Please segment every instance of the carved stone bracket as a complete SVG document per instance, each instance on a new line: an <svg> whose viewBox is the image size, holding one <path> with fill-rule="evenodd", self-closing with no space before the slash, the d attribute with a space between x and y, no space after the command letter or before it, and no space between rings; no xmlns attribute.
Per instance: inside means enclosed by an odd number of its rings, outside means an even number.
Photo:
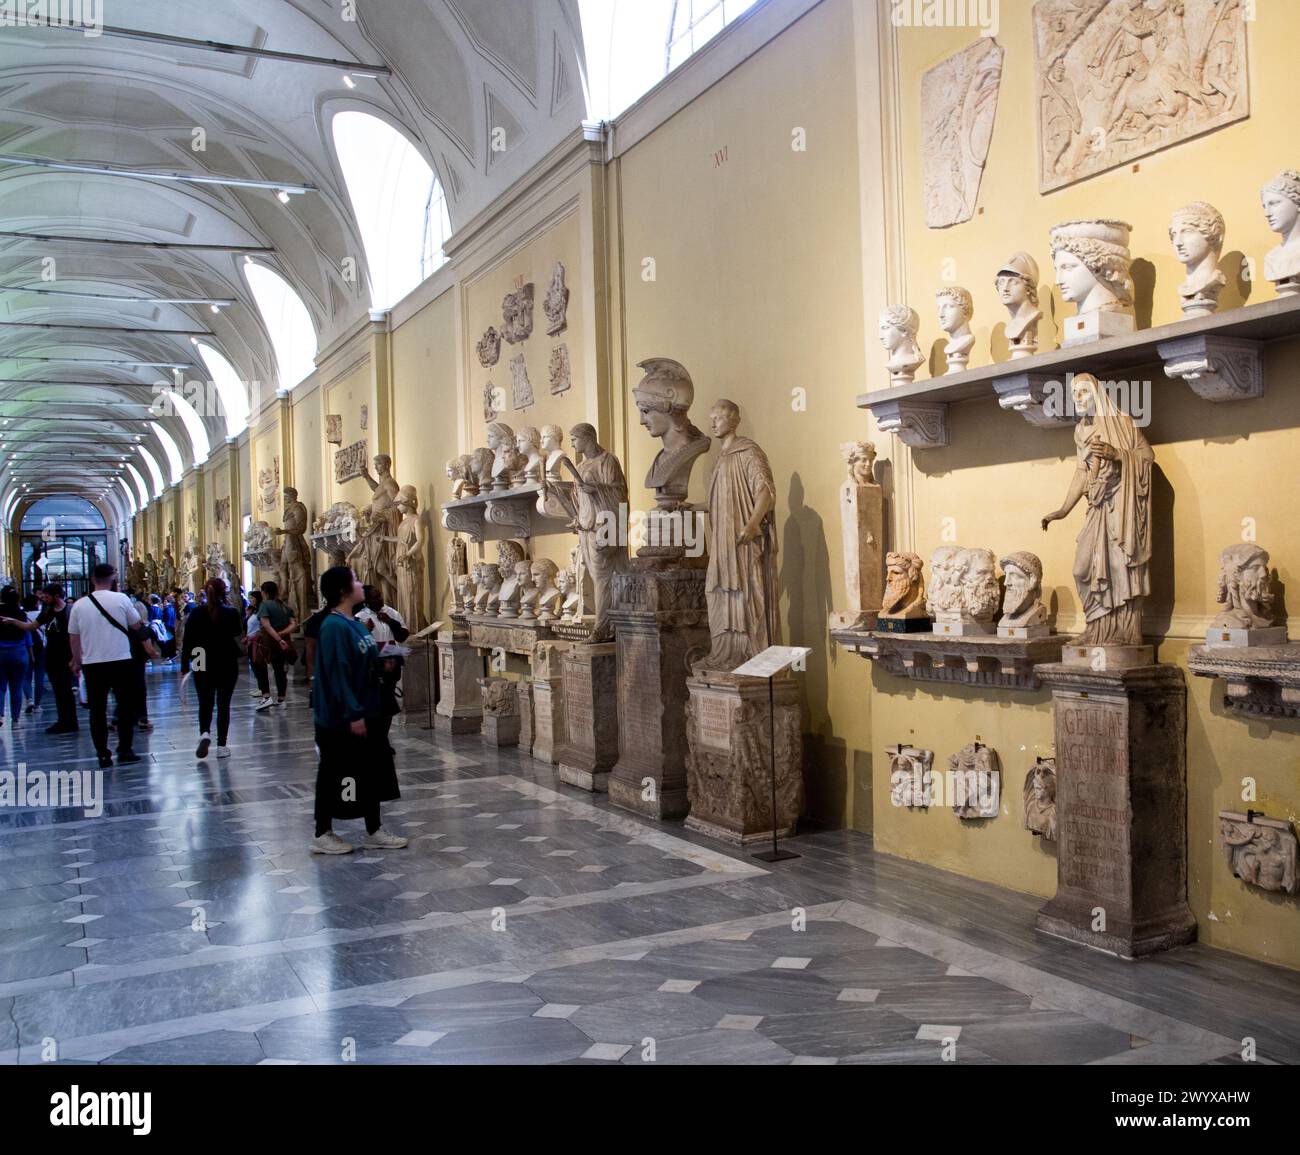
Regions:
<svg viewBox="0 0 1300 1155"><path fill-rule="evenodd" d="M992 689L1035 690L1041 686L1034 667L1040 663L1059 662L1066 637L1060 635L1031 639L1010 639L991 636L945 636L925 633L895 634L873 631L832 631L832 638L842 646L875 662L891 674L916 680L979 686Z"/></svg>
<svg viewBox="0 0 1300 1155"><path fill-rule="evenodd" d="M1300 717L1300 641L1280 646L1245 647L1194 647L1189 651L1188 668L1198 676L1226 679L1225 704L1228 709L1243 715L1266 717Z"/></svg>
<svg viewBox="0 0 1300 1155"><path fill-rule="evenodd" d="M1249 399L1262 396L1264 391L1261 344L1255 341L1204 335L1199 335L1157 344L1157 351L1164 362L1166 375L1171 378L1183 378L1197 395L1208 401L1219 402Z"/></svg>
<svg viewBox="0 0 1300 1155"><path fill-rule="evenodd" d="M948 443L947 404L900 401L881 401L871 407L878 426L882 432L897 435L902 442L910 447L919 449L945 447Z"/></svg>
<svg viewBox="0 0 1300 1155"><path fill-rule="evenodd" d="M1032 425L1039 427L1069 426L1074 424L1074 418L1070 416L1064 403L1063 379L1057 375L1027 372L994 380L994 386L1002 409L1019 413Z"/></svg>
<svg viewBox="0 0 1300 1155"><path fill-rule="evenodd" d="M259 569L273 569L278 567L280 560L280 551L251 551L245 550L242 556L255 567Z"/></svg>
<svg viewBox="0 0 1300 1155"><path fill-rule="evenodd" d="M442 523L447 530L466 533L476 544L484 541L535 537L572 532L568 518L547 516L536 507L543 488L534 482L511 490L497 491L447 502L442 504Z"/></svg>

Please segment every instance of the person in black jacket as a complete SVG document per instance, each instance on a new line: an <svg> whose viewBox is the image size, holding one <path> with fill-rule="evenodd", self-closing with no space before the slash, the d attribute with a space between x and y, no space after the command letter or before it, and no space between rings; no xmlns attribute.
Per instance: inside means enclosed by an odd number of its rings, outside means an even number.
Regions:
<svg viewBox="0 0 1300 1155"><path fill-rule="evenodd" d="M230 755L227 744L231 702L243 657L245 629L241 612L226 603L227 590L223 580L213 577L205 585L206 601L190 613L183 635L182 671L187 677L192 675L199 704L200 737L195 756L201 761L207 757L210 746L210 732L214 703L217 714L217 757L222 758Z"/></svg>
<svg viewBox="0 0 1300 1155"><path fill-rule="evenodd" d="M45 629L46 641L45 667L55 699L57 711L57 721L46 729L46 734L76 733L79 728L76 705L76 688L70 667L72 655L68 632L69 607L65 600L65 589L61 584L53 583L45 586L39 596L44 606L37 622Z"/></svg>

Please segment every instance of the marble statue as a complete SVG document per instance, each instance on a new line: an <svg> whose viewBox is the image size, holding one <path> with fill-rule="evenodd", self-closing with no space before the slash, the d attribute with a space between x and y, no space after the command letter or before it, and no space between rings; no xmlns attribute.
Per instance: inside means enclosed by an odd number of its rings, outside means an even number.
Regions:
<svg viewBox="0 0 1300 1155"><path fill-rule="evenodd" d="M643 378L633 390L634 400L640 415L640 423L651 436L661 440L662 448L654 459L645 481L646 488L654 489L657 509L668 512L685 508L694 461L708 450L711 440L690 422L688 412L694 398L693 382L684 366L669 358L651 358L637 364L644 372Z"/></svg>
<svg viewBox="0 0 1300 1155"><path fill-rule="evenodd" d="M1297 869L1297 839L1289 821L1275 819L1256 812L1239 813L1224 811L1219 814L1221 844L1233 875L1245 882L1264 890L1289 894L1300 892L1300 873Z"/></svg>
<svg viewBox="0 0 1300 1155"><path fill-rule="evenodd" d="M537 428L529 426L520 429L515 438L516 449L523 463L516 477L519 484L540 484L545 470L545 462L541 455L541 434Z"/></svg>
<svg viewBox="0 0 1300 1155"><path fill-rule="evenodd" d="M366 470L362 475L374 495L370 506L363 512L356 543L346 559L356 571L359 581L378 587L386 604L396 606L399 600L396 567L397 530L402 517L396 503L400 488L391 470L391 456L381 453L373 459L377 477Z"/></svg>
<svg viewBox="0 0 1300 1155"><path fill-rule="evenodd" d="M176 566L170 546L165 549L160 566L160 572L161 592L165 594L170 592L176 585Z"/></svg>
<svg viewBox="0 0 1300 1155"><path fill-rule="evenodd" d="M1085 617L1085 630L1070 644L1082 647L1136 647L1142 644L1143 603L1150 591L1152 473L1154 462L1152 450L1131 417L1121 412L1094 376L1080 373L1072 379L1072 397L1077 419L1075 430L1076 469L1061 507L1041 520L1044 531L1052 521L1064 519L1082 500L1086 501L1085 524L1077 540L1073 574Z"/></svg>
<svg viewBox="0 0 1300 1155"><path fill-rule="evenodd" d="M949 780L952 784L952 808L959 818L996 818L1000 810L1001 788L1000 762L996 751L976 740L949 757Z"/></svg>
<svg viewBox="0 0 1300 1155"><path fill-rule="evenodd" d="M159 592L159 569L157 561L151 552L146 552L144 564L145 574L145 590L150 594Z"/></svg>
<svg viewBox="0 0 1300 1155"><path fill-rule="evenodd" d="M1012 360L1025 358L1037 352L1038 325L1042 317L1038 296L1039 268L1032 256L1024 252L1016 252L998 271L995 278L995 287L1000 299L1007 308L1010 316L1005 331Z"/></svg>
<svg viewBox="0 0 1300 1155"><path fill-rule="evenodd" d="M488 449L493 450L494 458L491 469L490 488L494 491L502 491L512 488L515 478L525 463L516 448L516 437L514 431L510 426L500 422L493 422L487 426Z"/></svg>
<svg viewBox="0 0 1300 1155"><path fill-rule="evenodd" d="M1042 562L1037 556L1026 551L1017 551L1002 558L999 563L1003 571L1005 591L1002 602L1002 617L998 624L999 637L1025 637L1044 636L1049 633L1047 608L1042 601Z"/></svg>
<svg viewBox="0 0 1300 1155"><path fill-rule="evenodd" d="M559 482L563 480L561 465L567 459L563 449L563 428L555 424L549 424L542 427L540 435L540 449L544 462L544 477L547 482Z"/></svg>
<svg viewBox="0 0 1300 1155"><path fill-rule="evenodd" d="M890 620L923 622L928 627L929 621L926 611L926 596L922 559L914 553L893 551L886 556L886 587L879 617L884 621Z"/></svg>
<svg viewBox="0 0 1300 1155"><path fill-rule="evenodd" d="M1300 171L1285 170L1262 190L1261 198L1270 229L1281 236L1282 243L1268 252L1265 258L1265 278L1273 282L1279 295L1286 296L1300 293Z"/></svg>
<svg viewBox="0 0 1300 1155"><path fill-rule="evenodd" d="M556 336L567 328L567 310L571 293L566 284L566 270L562 262L556 261L551 282L543 304L543 308L548 320L547 336Z"/></svg>
<svg viewBox="0 0 1300 1155"><path fill-rule="evenodd" d="M591 574L594 598L594 621L589 641L593 644L612 640L613 631L609 616L613 576L628 569L627 547L614 529L619 523L619 513L627 507L628 491L623 470L616 456L599 445L593 425L581 422L569 431L578 461L576 466L568 465L575 473L576 528L583 567Z"/></svg>
<svg viewBox="0 0 1300 1155"><path fill-rule="evenodd" d="M850 442L841 444L841 450L848 467L849 480L860 486L871 486L877 484L874 477L874 465L877 455L874 443L868 442Z"/></svg>
<svg viewBox="0 0 1300 1155"><path fill-rule="evenodd" d="M1183 313L1189 317L1210 315L1218 309L1218 298L1228 279L1218 268L1226 230L1224 218L1216 208L1204 202L1194 202L1176 210L1171 219L1169 235L1179 260L1185 266L1186 278L1179 287Z"/></svg>
<svg viewBox="0 0 1300 1155"><path fill-rule="evenodd" d="M1287 639L1286 625L1276 625L1275 592L1270 566L1270 553L1254 543L1242 542L1227 547L1220 553L1217 601L1223 608L1207 632L1207 644L1244 646L1283 645Z"/></svg>
<svg viewBox="0 0 1300 1155"><path fill-rule="evenodd" d="M1135 324L1131 310L1135 288L1130 273L1131 258L1128 246L1131 225L1114 219L1084 219L1059 224L1051 229L1051 248L1056 274L1056 282L1064 300L1077 305L1077 315L1066 320L1063 344L1067 345L1132 332Z"/></svg>
<svg viewBox="0 0 1300 1155"><path fill-rule="evenodd" d="M448 544L445 566L449 587L454 589L456 578L468 574L467 553L466 542L457 533L453 533Z"/></svg>
<svg viewBox="0 0 1300 1155"><path fill-rule="evenodd" d="M184 589L197 593L205 580L202 576L202 559L200 546L197 536L191 536L181 562L180 569L181 584Z"/></svg>
<svg viewBox="0 0 1300 1155"><path fill-rule="evenodd" d="M476 345L476 352L480 365L484 368L494 367L499 361L501 346L501 335L495 327L490 326Z"/></svg>
<svg viewBox="0 0 1300 1155"><path fill-rule="evenodd" d="M395 607L402 616L411 632L419 631L423 623L424 567L425 533L418 512L418 498L415 486L401 486L395 505L403 518L398 527L395 559L398 597Z"/></svg>
<svg viewBox="0 0 1300 1155"><path fill-rule="evenodd" d="M899 744L885 749L889 758L890 784L890 799L893 806L911 808L928 808L933 802L933 752L908 745Z"/></svg>
<svg viewBox="0 0 1300 1155"><path fill-rule="evenodd" d="M561 595L557 582L558 568L554 562L545 558L539 558L532 562L532 585L534 592L530 600L534 608L534 615L542 624L547 624L559 616Z"/></svg>
<svg viewBox="0 0 1300 1155"><path fill-rule="evenodd" d="M984 167L989 152L1002 75L1003 50L993 37L981 37L924 73L921 83L923 185L927 228L942 229L968 220L974 215Z"/></svg>
<svg viewBox="0 0 1300 1155"><path fill-rule="evenodd" d="M973 315L973 299L968 290L954 285L939 290L936 295L940 326L949 337L945 347L948 373L959 372L967 367L975 339L970 326Z"/></svg>
<svg viewBox="0 0 1300 1155"><path fill-rule="evenodd" d="M1035 764L1028 770L1023 789L1023 806L1024 828L1048 841L1057 841L1056 770L1055 759L1038 758Z"/></svg>
<svg viewBox="0 0 1300 1155"><path fill-rule="evenodd" d="M472 451L469 455L469 467L466 473L465 496L475 496L487 493L492 487L492 476L495 465L496 455L492 449L481 447Z"/></svg>
<svg viewBox="0 0 1300 1155"><path fill-rule="evenodd" d="M1032 9L1038 108L1040 192L1045 193L1249 116L1244 2L1236 0L1037 0Z"/></svg>
<svg viewBox="0 0 1300 1155"><path fill-rule="evenodd" d="M206 545L204 566L206 573L206 580L220 579L224 581L226 576L226 562L223 545L218 542L212 542Z"/></svg>
<svg viewBox="0 0 1300 1155"><path fill-rule="evenodd" d="M535 290L533 283L527 283L520 288L506 295L503 301L502 310L503 320L501 335L509 344L518 344L527 339L533 331L534 294Z"/></svg>
<svg viewBox="0 0 1300 1155"><path fill-rule="evenodd" d="M730 671L780 639L776 560L775 485L768 457L754 441L737 433L741 411L731 400L719 399L709 414L713 433L721 447L709 484L708 508L711 539L705 585L711 643L710 654L694 668Z"/></svg>
<svg viewBox="0 0 1300 1155"><path fill-rule="evenodd" d="M307 506L298 499L298 492L295 487L287 486L283 490L284 508L281 528L272 531L275 536L283 536L283 547L280 560L279 571L282 586L281 595L294 610L300 621L305 621L313 605L311 568L312 554L306 538L309 519Z"/></svg>
<svg viewBox="0 0 1300 1155"><path fill-rule="evenodd" d="M907 305L893 305L882 311L879 318L879 331L881 343L889 354L886 367L890 374L892 385L905 385L913 382L916 370L926 361L918 343L920 320L918 314Z"/></svg>

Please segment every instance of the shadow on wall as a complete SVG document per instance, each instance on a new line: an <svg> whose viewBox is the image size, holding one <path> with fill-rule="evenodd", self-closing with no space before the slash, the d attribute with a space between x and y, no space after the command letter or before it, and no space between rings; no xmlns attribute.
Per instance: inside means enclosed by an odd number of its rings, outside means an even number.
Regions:
<svg viewBox="0 0 1300 1155"><path fill-rule="evenodd" d="M797 675L802 727L804 735L805 816L815 821L843 824L847 769L843 744L828 745L831 728L826 706L828 699L828 619L831 608L831 581L828 543L823 518L805 503L804 483L798 471L791 475L788 497L788 513L783 531L778 586L787 598L787 644L811 647L805 671Z"/></svg>

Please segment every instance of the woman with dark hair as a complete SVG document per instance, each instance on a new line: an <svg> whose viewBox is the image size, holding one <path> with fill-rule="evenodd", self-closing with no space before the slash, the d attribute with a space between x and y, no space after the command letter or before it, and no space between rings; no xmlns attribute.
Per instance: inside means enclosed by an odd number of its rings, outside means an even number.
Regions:
<svg viewBox="0 0 1300 1155"><path fill-rule="evenodd" d="M329 568L320 578L320 589L327 613L321 622L317 647L313 703L316 743L320 754L315 803L315 837L309 847L314 854L347 854L356 847L332 832L332 819L365 818L366 833L364 848L401 849L408 841L381 828L380 804L400 797L392 753L377 723L383 715L378 648L369 631L352 616L363 599L363 588L349 566Z"/></svg>
<svg viewBox="0 0 1300 1155"><path fill-rule="evenodd" d="M43 629L39 628L28 635L31 643L29 672L23 689L28 700L25 712L30 715L41 706L44 694L45 670L45 638ZM37 594L33 593L24 596L21 603L25 616L40 627L43 623L39 622L41 607Z"/></svg>
<svg viewBox="0 0 1300 1155"><path fill-rule="evenodd" d="M200 738L195 757L201 761L207 757L210 746L210 732L214 703L217 714L217 758L229 756L227 741L230 719L230 707L241 664L244 641L244 625L240 611L226 603L227 590L222 578L210 578L205 587L206 603L191 613L183 635L182 670L187 675L192 674L199 705Z"/></svg>
<svg viewBox="0 0 1300 1155"><path fill-rule="evenodd" d="M38 628L36 623L29 620L21 605L16 587L9 585L0 590L0 725L2 721L5 689L8 691L12 725L16 728L21 714L25 684L31 663L31 639L29 635Z"/></svg>

